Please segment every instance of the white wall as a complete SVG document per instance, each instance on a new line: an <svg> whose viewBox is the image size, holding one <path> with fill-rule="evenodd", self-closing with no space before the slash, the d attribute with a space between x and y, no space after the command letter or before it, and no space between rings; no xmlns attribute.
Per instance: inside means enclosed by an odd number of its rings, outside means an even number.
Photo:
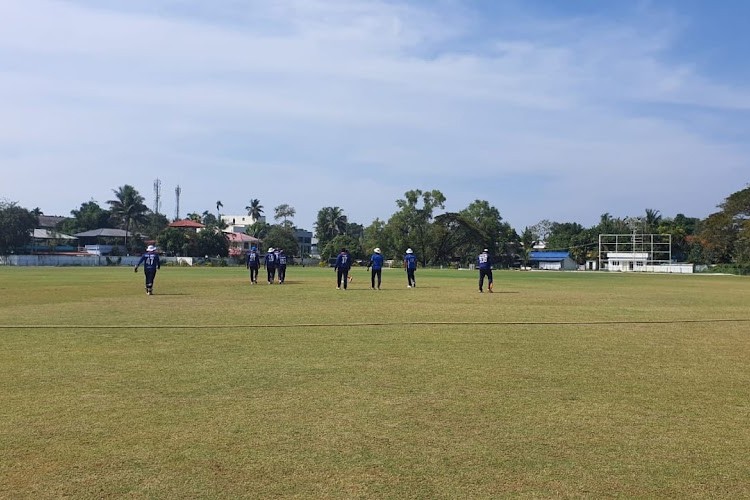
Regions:
<svg viewBox="0 0 750 500"><path fill-rule="evenodd" d="M72 256L70 255L11 255L9 256L0 256L0 265L19 266L105 266L110 265L131 266L135 266L141 256L109 257L109 262L105 256L91 255ZM160 257L161 263L175 263L184 264L189 266L193 266L193 258L187 257Z"/></svg>

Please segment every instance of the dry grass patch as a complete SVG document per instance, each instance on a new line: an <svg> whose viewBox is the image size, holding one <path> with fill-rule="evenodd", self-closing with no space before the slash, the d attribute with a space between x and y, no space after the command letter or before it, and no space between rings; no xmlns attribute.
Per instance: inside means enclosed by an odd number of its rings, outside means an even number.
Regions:
<svg viewBox="0 0 750 500"><path fill-rule="evenodd" d="M292 268L287 286L250 285L240 269L163 269L157 278L155 297L142 294L142 278L125 269L1 269L0 284L0 496L15 497L401 497L434 498L520 496L533 497L745 497L750 495L747 462L750 439L747 389L750 385L750 317L745 306L750 280L734 277L611 275L563 273L497 273L497 294L477 294L475 273L419 270L417 289L407 290L401 271L384 272L384 291L371 291L364 271L356 270L351 290L337 291L331 270ZM735 319L688 323L682 320Z"/></svg>

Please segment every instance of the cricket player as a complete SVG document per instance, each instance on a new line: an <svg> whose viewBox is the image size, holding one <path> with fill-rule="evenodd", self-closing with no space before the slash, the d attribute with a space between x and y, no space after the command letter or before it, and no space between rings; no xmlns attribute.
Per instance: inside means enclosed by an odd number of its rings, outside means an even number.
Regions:
<svg viewBox="0 0 750 500"><path fill-rule="evenodd" d="M488 278L488 289L490 293L493 293L492 261L487 248L486 248L477 256L477 266L479 270L479 293L483 293L483 287L485 276Z"/></svg>
<svg viewBox="0 0 750 500"><path fill-rule="evenodd" d="M283 284L285 280L285 277L287 265L287 257L283 249L284 248L278 248L276 256L277 260L278 280L279 284Z"/></svg>
<svg viewBox="0 0 750 500"><path fill-rule="evenodd" d="M247 255L246 262L246 268L249 269L250 273L251 284L257 284L257 281L260 263L260 256L257 250L257 246L252 246L250 250Z"/></svg>
<svg viewBox="0 0 750 500"><path fill-rule="evenodd" d="M342 248L340 253L338 255L334 267L337 272L337 289L341 289L342 281L344 290L346 290L349 279L349 271L351 267L352 260L347 248Z"/></svg>
<svg viewBox="0 0 750 500"><path fill-rule="evenodd" d="M147 295L153 295L153 286L156 273L159 268L160 270L160 259L155 247L153 245L149 245L144 253L134 268L134 272L138 273L138 267L143 263L145 278L145 286Z"/></svg>
<svg viewBox="0 0 750 500"><path fill-rule="evenodd" d="M383 263L383 259L380 248L375 248L368 264L367 268L369 271L372 267L371 276L371 287L374 291L376 285L375 282L377 276L377 289L380 290L381 286L381 278Z"/></svg>
<svg viewBox="0 0 750 500"><path fill-rule="evenodd" d="M266 267L268 284L273 284L275 278L276 264L276 255L274 252L274 248L270 247L268 250L264 260L264 267Z"/></svg>
<svg viewBox="0 0 750 500"><path fill-rule="evenodd" d="M408 283L407 287L412 288L416 287L415 273L417 266L417 260L411 248L408 248L404 257L404 267L407 273L407 277Z"/></svg>

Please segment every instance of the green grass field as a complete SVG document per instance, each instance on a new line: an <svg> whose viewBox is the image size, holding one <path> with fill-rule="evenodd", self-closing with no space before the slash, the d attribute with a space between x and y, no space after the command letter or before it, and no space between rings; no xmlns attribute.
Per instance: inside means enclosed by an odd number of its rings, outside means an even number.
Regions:
<svg viewBox="0 0 750 500"><path fill-rule="evenodd" d="M750 279L732 276L527 272L495 272L495 294L477 294L475 271L419 270L417 289L407 289L403 270L384 270L384 290L370 291L368 272L355 268L349 291L337 291L332 269L290 268L285 286L250 285L243 268L164 268L158 273L154 297L143 293L143 275L128 268L0 268L0 498L235 498L239 497L362 498L615 497L750 498Z"/></svg>

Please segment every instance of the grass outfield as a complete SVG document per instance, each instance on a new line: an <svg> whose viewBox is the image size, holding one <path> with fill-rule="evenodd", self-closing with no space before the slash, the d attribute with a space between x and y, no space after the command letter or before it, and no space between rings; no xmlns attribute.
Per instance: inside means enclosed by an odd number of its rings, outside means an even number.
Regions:
<svg viewBox="0 0 750 500"><path fill-rule="evenodd" d="M495 294L477 294L476 271L418 270L416 289L407 289L403 270L384 270L384 290L372 292L365 269L355 269L349 291L337 291L332 269L290 268L285 286L249 285L244 268L161 268L152 297L144 295L142 274L127 268L5 268L0 268L0 497L5 498L172 498L299 497L351 498L614 497L750 498L750 279L732 276L527 272L495 272Z"/></svg>

